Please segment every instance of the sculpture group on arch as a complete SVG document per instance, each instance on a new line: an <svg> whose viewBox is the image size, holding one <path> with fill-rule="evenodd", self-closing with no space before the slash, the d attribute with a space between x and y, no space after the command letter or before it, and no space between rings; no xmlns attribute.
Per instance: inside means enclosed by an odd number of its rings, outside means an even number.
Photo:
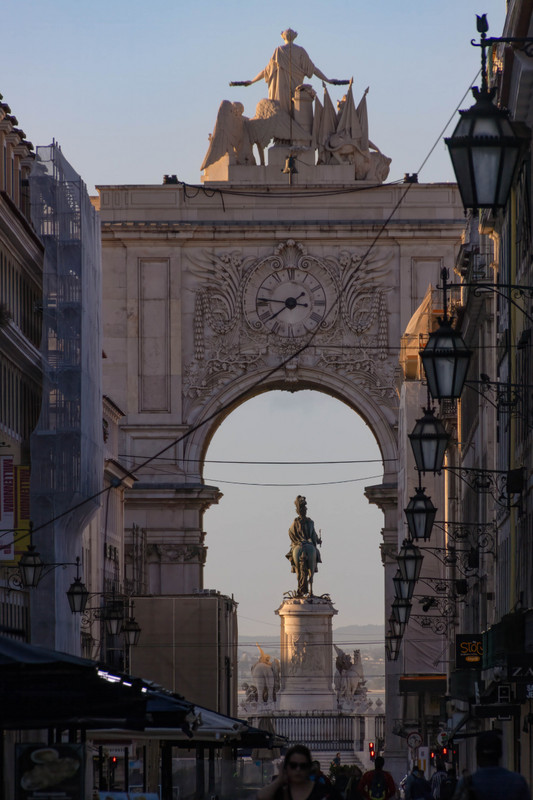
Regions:
<svg viewBox="0 0 533 800"><path fill-rule="evenodd" d="M204 171L227 156L230 165L255 166L254 144L257 148L260 164L265 165L264 149L272 142L286 147L289 156L296 156L311 165L350 165L354 167L353 179L381 183L388 177L390 161L369 138L367 104L367 87L356 107L353 92L353 78L349 80L328 79L311 60L305 49L294 43L297 32L289 28L281 33L285 44L276 48L267 66L251 80L231 82L230 86L248 86L264 79L268 86L269 97L259 100L253 117L245 116L243 102L226 100L221 102L207 152L201 167ZM338 100L336 111L326 85L348 85L348 91ZM321 78L324 92L322 102L311 84L303 82L314 76Z"/></svg>

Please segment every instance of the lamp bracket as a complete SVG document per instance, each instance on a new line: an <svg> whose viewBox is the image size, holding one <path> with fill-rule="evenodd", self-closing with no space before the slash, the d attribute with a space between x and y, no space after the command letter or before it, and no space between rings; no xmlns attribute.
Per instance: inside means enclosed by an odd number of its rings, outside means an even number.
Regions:
<svg viewBox="0 0 533 800"><path fill-rule="evenodd" d="M433 595L415 595L415 597L423 607L423 610L426 615L432 608L438 611L440 616L448 618L455 617L457 612L456 605L456 598L451 596L441 597Z"/></svg>
<svg viewBox="0 0 533 800"><path fill-rule="evenodd" d="M471 45L478 47L487 47L502 43L517 45L517 49L521 50L529 57L533 57L533 38L529 37L522 38L518 37L486 37L483 43L471 40Z"/></svg>
<svg viewBox="0 0 533 800"><path fill-rule="evenodd" d="M494 470L479 468L444 466L443 469L458 476L470 489L479 494L490 494L497 503L507 508L520 506L520 502L511 502L513 495L521 495L525 482L525 467L520 467L513 470Z"/></svg>
<svg viewBox="0 0 533 800"><path fill-rule="evenodd" d="M446 533L447 538L455 543L460 542L473 545L482 552L495 555L495 545L497 530L496 522L492 521L487 523L471 522L452 523L445 521L437 521L433 524Z"/></svg>
<svg viewBox="0 0 533 800"><path fill-rule="evenodd" d="M449 625L453 621L446 618L434 616L429 616L425 614L420 615L411 615L411 618L421 627L430 629L438 635L443 635L447 634Z"/></svg>
<svg viewBox="0 0 533 800"><path fill-rule="evenodd" d="M477 282L464 282L447 284L445 288L454 290L466 288L472 290L475 297L481 297L485 294L492 293L496 294L508 301L518 310L531 322L533 322L533 318L527 311L517 300L533 299L533 287L516 284L501 283Z"/></svg>
<svg viewBox="0 0 533 800"><path fill-rule="evenodd" d="M470 550L458 549L453 546L447 548L429 547L422 548L424 553L428 552L435 557L443 564L448 567L453 567L465 578L477 573L478 566L470 566L469 560L470 556Z"/></svg>

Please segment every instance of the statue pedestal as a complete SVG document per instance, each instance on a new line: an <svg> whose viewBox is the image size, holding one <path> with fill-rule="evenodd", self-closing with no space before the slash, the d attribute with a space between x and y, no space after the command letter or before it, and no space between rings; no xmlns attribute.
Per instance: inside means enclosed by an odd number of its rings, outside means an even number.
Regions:
<svg viewBox="0 0 533 800"><path fill-rule="evenodd" d="M317 597L310 598L293 598L285 600L276 612L281 618L281 666L282 686L278 696L279 710L299 712L316 711L335 711L337 707L336 695L333 690L332 617L338 613L329 599Z"/></svg>

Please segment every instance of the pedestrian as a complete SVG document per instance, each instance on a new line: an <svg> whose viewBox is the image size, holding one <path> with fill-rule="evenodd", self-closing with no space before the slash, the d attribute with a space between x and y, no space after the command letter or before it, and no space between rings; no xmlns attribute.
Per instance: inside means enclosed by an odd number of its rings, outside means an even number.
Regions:
<svg viewBox="0 0 533 800"><path fill-rule="evenodd" d="M429 782L425 778L423 770L419 769L418 766L415 766L405 782L404 790L405 800L431 800L431 790Z"/></svg>
<svg viewBox="0 0 533 800"><path fill-rule="evenodd" d="M447 774L444 761L438 760L436 764L436 770L432 776L431 775L430 785L432 800L444 800L441 795L441 792L443 783L447 778Z"/></svg>
<svg viewBox="0 0 533 800"><path fill-rule="evenodd" d="M377 756L375 760L375 768L364 773L358 785L358 790L361 796L367 800L388 800L396 794L396 788L391 774L383 769L385 763L383 757Z"/></svg>
<svg viewBox="0 0 533 800"><path fill-rule="evenodd" d="M270 784L263 786L257 793L257 800L340 800L335 788L319 781L312 781L310 777L313 763L310 751L306 746L298 744L290 747L285 756L282 768L279 773Z"/></svg>
<svg viewBox="0 0 533 800"><path fill-rule="evenodd" d="M447 771L446 778L442 783L440 789L440 800L452 800L456 789L457 783L457 779L454 767L450 767Z"/></svg>
<svg viewBox="0 0 533 800"><path fill-rule="evenodd" d="M320 762L317 760L313 760L310 775L310 780L320 783L329 787L331 786L331 782L329 778L324 773L321 769Z"/></svg>
<svg viewBox="0 0 533 800"><path fill-rule="evenodd" d="M478 736L476 744L476 755L478 768L473 774L462 777L457 786L454 799L468 798L468 800L520 800L531 800L530 790L524 777L519 774L506 769L500 765L502 754L502 742L500 737L495 731L487 731Z"/></svg>

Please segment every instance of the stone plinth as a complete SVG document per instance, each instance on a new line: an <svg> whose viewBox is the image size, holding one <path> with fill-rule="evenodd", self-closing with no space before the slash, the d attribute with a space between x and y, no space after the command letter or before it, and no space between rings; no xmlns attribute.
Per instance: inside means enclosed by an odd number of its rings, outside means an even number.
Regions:
<svg viewBox="0 0 533 800"><path fill-rule="evenodd" d="M332 617L338 613L329 599L318 597L310 598L292 598L284 601L276 612L281 618L281 671L282 685L278 698L280 711L304 712L309 711L336 711L336 695L332 688L333 678L332 643Z"/></svg>

